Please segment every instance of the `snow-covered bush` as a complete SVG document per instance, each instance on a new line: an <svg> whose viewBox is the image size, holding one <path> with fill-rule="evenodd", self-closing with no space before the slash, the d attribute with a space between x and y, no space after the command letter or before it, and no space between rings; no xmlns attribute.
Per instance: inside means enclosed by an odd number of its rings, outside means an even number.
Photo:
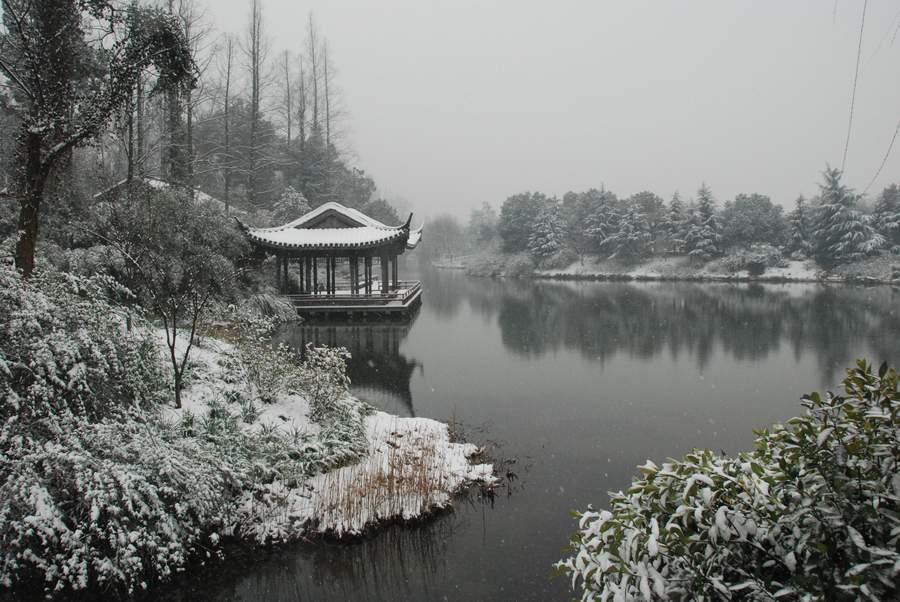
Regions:
<svg viewBox="0 0 900 602"><path fill-rule="evenodd" d="M310 418L318 422L328 423L341 422L347 410L342 401L348 397L350 381L347 375L346 362L350 355L344 348L315 347L308 345L305 351L305 357L300 372L300 385L309 402L310 408Z"/></svg>
<svg viewBox="0 0 900 602"><path fill-rule="evenodd" d="M577 253L568 247L564 247L554 255L544 260L542 264L542 268L550 270L563 269L567 268L580 259Z"/></svg>
<svg viewBox="0 0 900 602"><path fill-rule="evenodd" d="M204 447L189 439L163 437L163 432L151 421L105 419L95 423L75 418L58 420L51 432L48 421L7 423L2 432L0 462L0 549L0 589L16 586L34 586L42 583L47 594L63 595L83 588L130 593L154 580L164 578L183 567L190 557L214 546L215 531L226 523L229 499L227 492L236 488L232 469Z"/></svg>
<svg viewBox="0 0 900 602"><path fill-rule="evenodd" d="M761 275L768 267L785 267L787 264L780 250L772 245L762 243L752 245L747 249L741 249L730 253L717 262L718 266L725 271L732 273L746 270L752 275Z"/></svg>
<svg viewBox="0 0 900 602"><path fill-rule="evenodd" d="M285 322L294 321L298 319L297 311L291 302L284 298L283 296L269 293L259 293L251 296L243 302L242 307L247 311L256 313L259 317L270 318L276 322Z"/></svg>
<svg viewBox="0 0 900 602"><path fill-rule="evenodd" d="M897 372L883 365L877 372L860 360L843 382L844 395L804 396L805 415L768 430L757 431L756 449L733 458L702 451L693 452L680 461L671 460L659 466L649 461L639 469L644 474L625 492L611 493L609 512L589 510L579 515L579 529L572 539L573 556L556 565L560 572L568 575L584 600L686 599L695 600L823 600L892 599L897 595L900 576L900 471L900 397Z"/></svg>
<svg viewBox="0 0 900 602"><path fill-rule="evenodd" d="M531 259L527 255L519 254L510 257L506 263L504 273L505 276L511 278L526 278L531 276L534 271L534 265Z"/></svg>
<svg viewBox="0 0 900 602"><path fill-rule="evenodd" d="M28 586L44 587L49 594L62 595L88 587L129 593L147 581L170 574L196 553L204 533L213 533L222 523L232 469L190 441L165 436L165 431L152 419L154 407L168 395L156 346L148 339L127 331L125 312L105 298L112 281L105 278L86 279L59 273L34 273L26 284L12 268L0 266L0 525L0 589Z"/></svg>
<svg viewBox="0 0 900 602"><path fill-rule="evenodd" d="M83 278L56 272L35 273L27 285L15 270L8 266L0 266L0 420L17 419L56 419L65 416L75 416L93 419L115 415L125 410L144 408L162 399L165 394L155 344L140 335L126 332L127 313L107 299L107 292L114 291L126 294L107 277Z"/></svg>
<svg viewBox="0 0 900 602"><path fill-rule="evenodd" d="M243 391L242 364L225 358L219 397L210 399L205 412L183 412L179 420L163 419L161 409L171 394L161 364L159 343L140 334L151 330L137 319L131 333L126 328L126 311L105 297L112 282L106 278L86 279L64 274L36 272L26 284L11 267L0 266L0 596L43 593L51 597L67 597L83 589L124 596L182 569L190 558L213 552L223 533L258 538L265 510L280 511L277 499L261 499L272 483L296 489L311 475L358 460L368 451L363 426L369 407L349 396L343 355L338 350L314 350L305 364L296 353L285 369L270 364L271 372L281 374L280 392L301 392L318 401L324 420L317 432L256 423L260 411ZM254 334L262 341L272 322L256 318ZM199 361L192 380L209 376Z"/></svg>

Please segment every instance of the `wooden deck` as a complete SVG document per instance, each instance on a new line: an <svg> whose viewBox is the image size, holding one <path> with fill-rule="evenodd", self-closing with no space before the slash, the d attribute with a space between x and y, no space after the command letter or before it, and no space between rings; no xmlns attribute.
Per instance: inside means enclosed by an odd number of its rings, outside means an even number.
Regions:
<svg viewBox="0 0 900 602"><path fill-rule="evenodd" d="M373 283L373 292L367 295L363 292L354 294L349 290L338 290L333 294L320 293L314 294L290 294L285 296L294 306L300 316L312 316L323 317L338 316L352 319L359 318L385 317L390 318L406 318L417 310L421 302L422 287L420 281L404 281L398 283L398 288L387 293L380 293L380 282Z"/></svg>

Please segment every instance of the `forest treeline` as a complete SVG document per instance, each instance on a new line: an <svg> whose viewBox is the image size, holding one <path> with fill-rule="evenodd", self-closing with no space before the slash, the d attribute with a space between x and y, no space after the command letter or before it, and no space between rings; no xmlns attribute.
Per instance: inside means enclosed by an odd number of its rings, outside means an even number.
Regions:
<svg viewBox="0 0 900 602"><path fill-rule="evenodd" d="M338 201L392 224L400 222L392 206L378 195L374 180L351 161L344 134L347 117L328 41L310 13L295 47L276 50L266 30L266 16L260 0L248 2L247 25L240 33L219 33L212 28L211 16L198 0L69 2L34 0L10 0L3 3L3 30L0 34L0 73L5 83L0 92L0 240L22 231L15 251L17 267L27 275L33 268L38 235L67 248L84 237L73 229L97 226L90 214L96 204L110 199L96 194L129 182L163 183L192 197L215 198L226 212L237 212L241 219L260 225L278 225L330 200ZM95 31L106 31L102 41L95 38Z"/></svg>
<svg viewBox="0 0 900 602"><path fill-rule="evenodd" d="M502 203L499 213L487 203L472 211L465 226L447 214L429 222L429 240L434 257L444 258L486 251L528 255L536 268L563 268L586 257L611 258L634 261L660 254L685 255L697 264L731 254L773 265L783 257L812 258L825 268L885 252L900 253L900 186L889 184L871 205L842 182L842 174L838 169L825 168L817 195L810 199L798 197L789 213L762 193L739 194L733 199L720 204L709 187L703 184L692 199L684 199L676 192L668 202L653 192L643 191L623 199L606 189L567 193L560 199L532 191L511 196Z"/></svg>

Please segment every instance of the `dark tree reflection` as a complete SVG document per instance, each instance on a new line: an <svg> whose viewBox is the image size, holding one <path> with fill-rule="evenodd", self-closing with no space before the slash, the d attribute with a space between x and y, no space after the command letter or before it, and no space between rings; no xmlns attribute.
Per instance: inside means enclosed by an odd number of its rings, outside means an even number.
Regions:
<svg viewBox="0 0 900 602"><path fill-rule="evenodd" d="M788 344L798 359L809 352L815 355L824 376L828 377L848 362L851 350L865 343L876 355L875 362L900 358L900 316L897 311L900 293L888 287L860 288L807 285L764 286L758 285L664 283L655 284L605 283L544 283L529 284L507 283L500 294L498 321L504 346L517 355L540 357L561 347L578 351L586 358L602 362L620 352L639 358L650 358L667 350L676 357L683 352L689 353L703 369L714 355L721 352L740 360L759 360Z"/></svg>
<svg viewBox="0 0 900 602"><path fill-rule="evenodd" d="M307 322L296 325L286 325L276 334L276 339L302 351L308 343L316 346L345 347L351 354L348 369L352 393L386 411L403 416L415 416L410 383L416 369L423 370L422 364L414 359L410 359L400 352L401 343L407 336L416 316L411 321L400 323L388 321L369 323Z"/></svg>

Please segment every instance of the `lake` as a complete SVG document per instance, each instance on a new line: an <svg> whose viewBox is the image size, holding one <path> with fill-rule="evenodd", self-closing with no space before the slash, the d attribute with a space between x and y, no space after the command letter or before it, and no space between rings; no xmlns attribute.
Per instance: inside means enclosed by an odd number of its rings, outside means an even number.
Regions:
<svg viewBox="0 0 900 602"><path fill-rule="evenodd" d="M887 287L861 288L799 284L588 283L475 279L453 271L425 271L423 307L410 324L295 325L281 332L282 339L300 347L307 342L345 345L355 354L349 367L355 394L392 413L458 421L473 442L487 444L495 456L517 460L509 466L516 476L491 502L474 495L458 501L454 509L416 526L390 526L350 543L292 544L243 561L236 559L181 581L166 597L181 600L564 600L572 598L566 580L548 578L575 526L569 509L606 505L606 491L628 487L636 466L649 458L658 462L700 446L732 453L751 447L752 430L800 414L799 397L806 392L834 387L855 357L897 363L900 358L900 292Z"/></svg>

